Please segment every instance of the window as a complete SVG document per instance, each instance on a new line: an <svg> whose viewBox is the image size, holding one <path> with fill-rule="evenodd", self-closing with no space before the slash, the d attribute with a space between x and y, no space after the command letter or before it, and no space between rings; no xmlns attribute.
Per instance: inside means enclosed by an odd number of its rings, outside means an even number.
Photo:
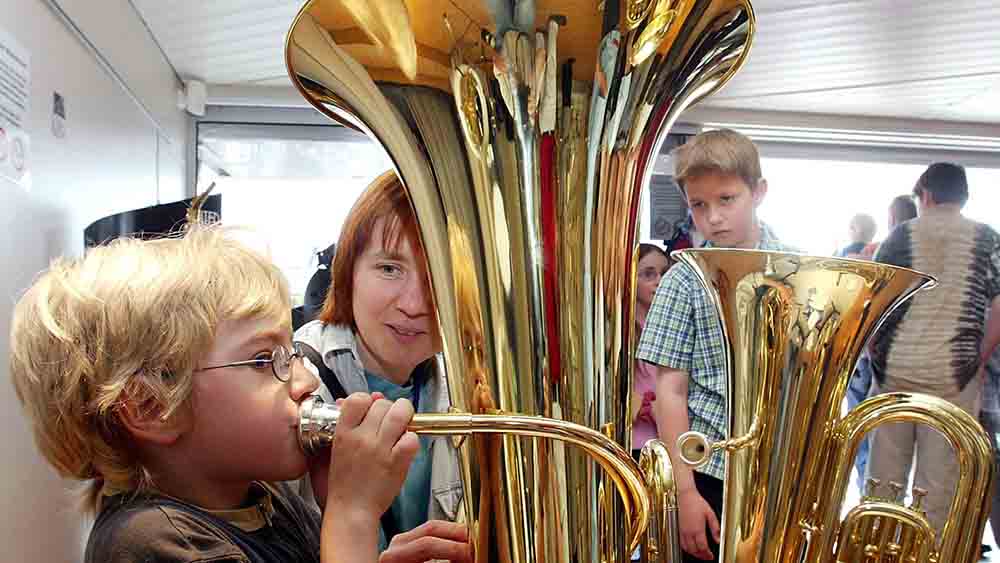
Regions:
<svg viewBox="0 0 1000 563"><path fill-rule="evenodd" d="M205 190L211 182L217 183L212 193L222 193L222 219L229 226L245 226L269 248L272 258L288 278L294 306L300 305L308 282L317 266L316 254L337 241L345 218L367 184L379 174L392 167L390 159L381 148L362 134L337 125L270 125L201 122L198 127L199 191Z"/></svg>
<svg viewBox="0 0 1000 563"><path fill-rule="evenodd" d="M763 174L768 179L769 191L760 209L760 217L771 226L782 240L809 254L828 255L847 244L847 229L851 217L858 213L872 214L878 225L875 241L882 240L887 234L888 206L893 197L912 193L912 186L927 166L908 164L815 160L764 157L762 161ZM982 168L968 168L967 172L971 197L963 211L967 217L989 224L1000 231L1000 169Z"/></svg>

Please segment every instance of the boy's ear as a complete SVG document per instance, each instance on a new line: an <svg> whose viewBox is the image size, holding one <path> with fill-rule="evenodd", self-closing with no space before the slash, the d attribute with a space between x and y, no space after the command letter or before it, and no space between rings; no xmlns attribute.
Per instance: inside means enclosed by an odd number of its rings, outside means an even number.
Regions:
<svg viewBox="0 0 1000 563"><path fill-rule="evenodd" d="M178 412L166 419L163 418L163 406L154 399L150 398L140 401L127 398L118 410L121 422L131 436L143 442L166 446L174 444L188 429L182 412Z"/></svg>
<svg viewBox="0 0 1000 563"><path fill-rule="evenodd" d="M763 201L768 189L768 185L766 179L761 178L757 183L756 187L752 191L752 195L754 207L758 207Z"/></svg>

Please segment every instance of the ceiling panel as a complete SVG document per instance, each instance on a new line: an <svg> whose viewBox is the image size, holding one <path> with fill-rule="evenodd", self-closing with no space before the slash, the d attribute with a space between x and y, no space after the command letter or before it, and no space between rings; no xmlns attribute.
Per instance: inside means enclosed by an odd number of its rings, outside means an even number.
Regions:
<svg viewBox="0 0 1000 563"><path fill-rule="evenodd" d="M285 76L283 54L285 34L303 2L298 0L133 0L133 4L174 66L182 77L202 80L210 84L252 84L261 80L280 79Z"/></svg>
<svg viewBox="0 0 1000 563"><path fill-rule="evenodd" d="M747 64L728 86L705 104L717 107L831 114L874 115L908 118L1000 123L1000 55L1000 2L993 0L880 0L858 1L814 0L756 0L754 4L759 28ZM200 79L210 84L288 86L283 60L284 35L303 2L299 0L131 0L181 77Z"/></svg>
<svg viewBox="0 0 1000 563"><path fill-rule="evenodd" d="M758 0L754 3L759 27L746 65L724 89L706 103L710 106L746 109L885 116L966 121L1000 122L1000 111L976 99L989 96L1000 76L1000 1L895 1L801 2Z"/></svg>

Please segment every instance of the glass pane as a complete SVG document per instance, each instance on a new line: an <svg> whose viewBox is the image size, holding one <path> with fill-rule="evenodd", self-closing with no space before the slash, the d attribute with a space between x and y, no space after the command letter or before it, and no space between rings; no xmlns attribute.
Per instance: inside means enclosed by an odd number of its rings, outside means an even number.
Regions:
<svg viewBox="0 0 1000 563"><path fill-rule="evenodd" d="M867 213L875 218L878 226L875 241L883 240L887 234L889 204L895 196L912 194L912 187L927 166L921 165L794 159L762 158L763 175L768 179L768 193L760 209L760 218L773 227L782 240L810 254L828 255L847 245L849 241L847 230L851 217L858 213ZM1000 229L1000 181L1000 169L967 169L971 198L962 212L968 217Z"/></svg>
<svg viewBox="0 0 1000 563"><path fill-rule="evenodd" d="M205 190L212 180L216 182L214 193L222 193L222 214L224 223L231 226L247 226L268 245L274 260L288 278L295 306L300 305L308 282L317 266L316 254L336 242L346 215L368 183L391 166L391 161L381 148L360 134L337 126L259 126L239 124L228 125L215 124L199 129L199 158L211 164L199 168L215 170L216 174L206 173L206 179L199 178L199 188Z"/></svg>

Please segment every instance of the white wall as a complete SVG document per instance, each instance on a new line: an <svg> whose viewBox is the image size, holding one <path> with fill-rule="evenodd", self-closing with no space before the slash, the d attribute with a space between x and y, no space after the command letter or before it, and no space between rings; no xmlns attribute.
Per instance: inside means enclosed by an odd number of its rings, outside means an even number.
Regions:
<svg viewBox="0 0 1000 563"><path fill-rule="evenodd" d="M2 561L80 561L87 524L75 509L75 497L66 492L71 483L60 480L38 455L9 380L8 341L12 305L34 276L55 256L81 254L84 227L96 219L115 212L183 198L188 119L175 105L176 77L126 0L62 0L58 3L135 93L135 99L116 83L97 59L43 0L0 0L0 27L27 48L31 56L30 110L25 123L31 141L29 187L0 178L0 255L4 274L0 280L0 438L4 452L0 473L0 530ZM53 135L50 126L53 91L65 96L68 134L62 139Z"/></svg>

